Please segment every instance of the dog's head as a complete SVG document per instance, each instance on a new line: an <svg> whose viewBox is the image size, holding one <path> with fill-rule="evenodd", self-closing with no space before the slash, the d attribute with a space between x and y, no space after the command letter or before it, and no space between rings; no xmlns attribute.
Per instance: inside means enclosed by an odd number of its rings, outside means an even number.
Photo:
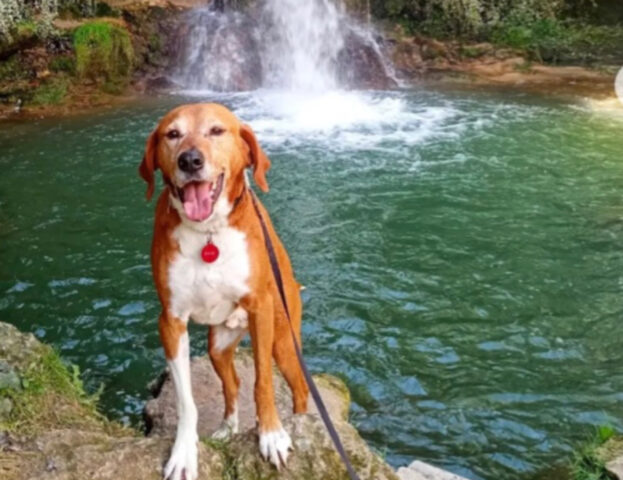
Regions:
<svg viewBox="0 0 623 480"><path fill-rule="evenodd" d="M231 209L232 204L245 187L244 170L252 166L255 181L263 192L269 191L265 175L271 163L260 147L251 128L243 124L224 106L216 104L193 104L178 107L166 114L149 138L139 172L141 176L147 183L147 198L151 199L155 186L154 171L159 169L172 192L173 204L178 211L190 221L201 222L208 220L215 211L226 215Z"/></svg>

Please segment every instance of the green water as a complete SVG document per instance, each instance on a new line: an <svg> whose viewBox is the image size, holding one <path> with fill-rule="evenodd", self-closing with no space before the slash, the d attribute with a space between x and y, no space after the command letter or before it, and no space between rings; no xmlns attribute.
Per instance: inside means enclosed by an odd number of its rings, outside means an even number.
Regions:
<svg viewBox="0 0 623 480"><path fill-rule="evenodd" d="M529 479L555 461L567 461L575 445L603 423L623 430L623 157L623 120L563 102L506 93L444 92L426 91L327 97L312 102L253 94L214 97L229 104L255 128L273 162L270 194L262 196L292 257L300 281L306 285L304 333L306 356L314 371L327 371L345 378L352 392L352 420L365 438L398 467L418 457L474 479ZM167 97L87 116L0 125L0 317L56 346L66 359L79 365L91 390L103 384L102 404L110 416L139 425L148 383L164 366L156 325L158 307L148 264L153 206L144 202L144 185L135 174L146 137L160 115L186 98ZM205 353L205 331L193 328L193 354Z"/></svg>

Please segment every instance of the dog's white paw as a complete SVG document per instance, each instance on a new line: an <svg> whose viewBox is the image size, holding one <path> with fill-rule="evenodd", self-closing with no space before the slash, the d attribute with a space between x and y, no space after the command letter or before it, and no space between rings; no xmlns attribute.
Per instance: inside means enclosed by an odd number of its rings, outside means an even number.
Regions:
<svg viewBox="0 0 623 480"><path fill-rule="evenodd" d="M238 417L238 412L236 408L233 413L223 420L222 424L210 437L217 440L229 440L233 435L238 433L239 426Z"/></svg>
<svg viewBox="0 0 623 480"><path fill-rule="evenodd" d="M240 307L237 307L227 318L225 322L225 327L232 329L248 329L248 316L247 311Z"/></svg>
<svg viewBox="0 0 623 480"><path fill-rule="evenodd" d="M276 430L260 433L259 440L259 447L262 457L272 463L279 469L281 465L285 466L286 464L290 449L292 449L292 444L290 436L282 427Z"/></svg>
<svg viewBox="0 0 623 480"><path fill-rule="evenodd" d="M197 442L198 440L196 435L189 435L176 439L171 455L164 469L163 475L165 480L195 480L198 476L198 459Z"/></svg>

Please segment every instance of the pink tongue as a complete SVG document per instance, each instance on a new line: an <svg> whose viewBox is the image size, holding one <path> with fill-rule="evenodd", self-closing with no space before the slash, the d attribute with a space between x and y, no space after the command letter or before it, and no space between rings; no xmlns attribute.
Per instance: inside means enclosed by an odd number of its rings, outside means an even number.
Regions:
<svg viewBox="0 0 623 480"><path fill-rule="evenodd" d="M202 182L200 183L190 183L184 187L184 202L183 204L184 210L188 218L193 221L201 221L206 219L212 214L213 206L211 195L211 182Z"/></svg>

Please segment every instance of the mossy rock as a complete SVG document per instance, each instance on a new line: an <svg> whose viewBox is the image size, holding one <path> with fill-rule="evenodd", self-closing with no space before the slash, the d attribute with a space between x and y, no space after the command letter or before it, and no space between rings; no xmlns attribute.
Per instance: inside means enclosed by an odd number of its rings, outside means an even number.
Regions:
<svg viewBox="0 0 623 480"><path fill-rule="evenodd" d="M36 105L59 105L64 101L68 93L69 81L63 77L55 77L40 85L34 92L32 99L32 103Z"/></svg>
<svg viewBox="0 0 623 480"><path fill-rule="evenodd" d="M139 433L107 420L97 413L94 398L85 394L77 367L67 368L53 349L38 342L32 334L21 333L13 326L0 322L0 372L4 372L4 387L0 388L0 477L4 480L29 480L38 479L61 480L161 480L163 467L168 459L174 439L166 428L153 429L149 438L140 437ZM255 426L227 441L216 441L206 437L198 446L199 478L215 480L347 480L348 476L320 418L312 410L310 414L282 416L283 426L291 434L294 449L288 460L288 467L280 471L260 457ZM341 380L325 375L316 377L345 449L362 480L399 480L394 472L379 456L369 449L355 429L346 422L348 406L348 392ZM223 399L219 389L214 388L203 396L201 388L207 383L204 369L211 368L206 356L193 359L193 390L202 409L200 399L205 397L210 404ZM253 369L253 359L250 352L241 350L237 364L243 380L251 381L250 371L244 377L244 371ZM159 395L160 402L175 404L168 378ZM249 411L253 395L251 386L246 395L241 391L240 412ZM286 386L284 380L277 376L277 402ZM215 419L220 424L222 407ZM199 415L203 422L210 421L208 417ZM1 448L4 444L15 448ZM160 411L166 414L168 406Z"/></svg>
<svg viewBox="0 0 623 480"><path fill-rule="evenodd" d="M126 86L133 71L134 53L129 33L124 27L104 21L93 21L80 26L74 33L74 46L76 57L76 75L82 79L88 79L102 85L113 85Z"/></svg>

